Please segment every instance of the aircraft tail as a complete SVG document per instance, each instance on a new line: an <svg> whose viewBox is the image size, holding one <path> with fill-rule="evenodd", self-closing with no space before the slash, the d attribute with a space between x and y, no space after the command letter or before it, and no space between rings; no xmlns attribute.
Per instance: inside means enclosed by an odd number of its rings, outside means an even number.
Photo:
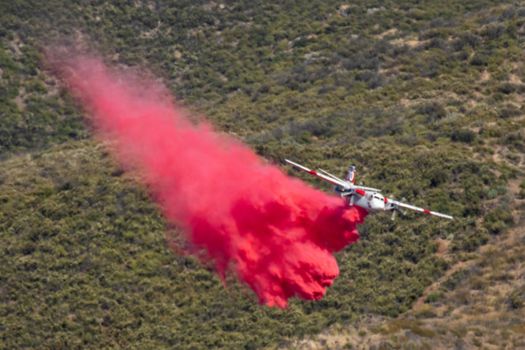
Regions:
<svg viewBox="0 0 525 350"><path fill-rule="evenodd" d="M353 165L349 167L347 175L345 178L345 180L350 182L353 184L355 184L356 168L356 167L357 166Z"/></svg>

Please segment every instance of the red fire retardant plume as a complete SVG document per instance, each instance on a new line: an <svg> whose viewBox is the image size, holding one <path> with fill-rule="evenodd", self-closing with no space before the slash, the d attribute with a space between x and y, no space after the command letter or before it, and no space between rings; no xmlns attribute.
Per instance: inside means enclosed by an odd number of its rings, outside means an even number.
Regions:
<svg viewBox="0 0 525 350"><path fill-rule="evenodd" d="M61 51L60 59L48 59L89 115L98 137L111 143L114 154L124 167L133 169L139 173L169 222L183 228L187 239L196 247L205 252L206 259L211 260L222 277L229 268L256 293L261 303L271 306L286 307L288 299L293 296L313 300L321 299L339 272L333 253L360 238L355 226L363 221L367 212L359 208L345 208L341 199L316 190L298 180L286 176L279 168L265 163L250 149L236 140L214 131L209 124L203 123L196 125L185 117L185 112L174 103L163 86L149 79L108 67L96 56L75 53Z"/></svg>

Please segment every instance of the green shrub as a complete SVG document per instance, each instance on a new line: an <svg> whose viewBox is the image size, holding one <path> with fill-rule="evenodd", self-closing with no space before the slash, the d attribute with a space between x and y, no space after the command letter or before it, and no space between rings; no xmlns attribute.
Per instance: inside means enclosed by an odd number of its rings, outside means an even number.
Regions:
<svg viewBox="0 0 525 350"><path fill-rule="evenodd" d="M523 287L516 290L511 293L510 294L508 298L508 304L511 309L518 309L522 308L525 304L525 287Z"/></svg>
<svg viewBox="0 0 525 350"><path fill-rule="evenodd" d="M452 141L456 142L471 143L476 139L476 133L470 130L465 129L461 129L459 130L455 130L452 132L450 137Z"/></svg>
<svg viewBox="0 0 525 350"><path fill-rule="evenodd" d="M494 234L498 234L502 232L502 231L513 223L513 218L511 213L508 208L497 208L488 213L484 218L484 225L490 233Z"/></svg>
<svg viewBox="0 0 525 350"><path fill-rule="evenodd" d="M443 295L443 292L441 291L435 291L428 294L426 300L425 298L425 302L429 303L433 303L437 302L442 299Z"/></svg>

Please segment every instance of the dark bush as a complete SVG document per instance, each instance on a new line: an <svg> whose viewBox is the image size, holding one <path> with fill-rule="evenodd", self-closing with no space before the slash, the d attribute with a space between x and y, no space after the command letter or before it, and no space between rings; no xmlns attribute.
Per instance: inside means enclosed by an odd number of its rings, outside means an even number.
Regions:
<svg viewBox="0 0 525 350"><path fill-rule="evenodd" d="M488 63L488 59L489 59L488 55L487 55L483 53L476 53L472 58L470 62L471 65L478 66L486 66Z"/></svg>
<svg viewBox="0 0 525 350"><path fill-rule="evenodd" d="M499 234L507 227L513 223L513 217L508 208L497 208L485 216L484 221L484 226L488 229L490 233L495 234Z"/></svg>
<svg viewBox="0 0 525 350"><path fill-rule="evenodd" d="M445 50L448 46L447 42L443 39L439 37L435 37L437 38L432 38L428 43L424 45L424 49L427 50L435 48Z"/></svg>
<svg viewBox="0 0 525 350"><path fill-rule="evenodd" d="M449 179L449 171L445 169L442 167L439 167L432 169L428 175L430 180L431 187L435 187L443 183L446 183Z"/></svg>
<svg viewBox="0 0 525 350"><path fill-rule="evenodd" d="M377 76L377 72L375 71L367 70L363 70L365 71L361 71L356 74L355 78L357 81L361 81L368 82L375 78Z"/></svg>
<svg viewBox="0 0 525 350"><path fill-rule="evenodd" d="M510 118L515 117L521 114L521 112L519 108L511 104L505 104L498 112L498 117L502 119L506 119Z"/></svg>
<svg viewBox="0 0 525 350"><path fill-rule="evenodd" d="M525 153L525 135L520 131L517 131L509 133L503 138L503 144L507 145L510 149L511 148L515 149L523 153Z"/></svg>
<svg viewBox="0 0 525 350"><path fill-rule="evenodd" d="M476 133L470 130L466 129L463 129L459 130L454 130L451 134L451 140L455 142L472 143L476 138Z"/></svg>
<svg viewBox="0 0 525 350"><path fill-rule="evenodd" d="M417 109L417 113L423 115L427 117L427 122L433 122L441 119L445 117L446 117L446 112L445 108L439 103L437 102L430 102L419 106Z"/></svg>
<svg viewBox="0 0 525 350"><path fill-rule="evenodd" d="M516 14L516 10L514 6L511 6L503 11L503 12L498 19L498 20L503 22L507 20L512 19Z"/></svg>
<svg viewBox="0 0 525 350"><path fill-rule="evenodd" d="M495 40L500 38L505 32L505 26L501 24L495 24L487 26L482 32L481 35L489 39L490 40Z"/></svg>
<svg viewBox="0 0 525 350"><path fill-rule="evenodd" d="M517 91L517 85L510 83L507 82L502 84L498 87L498 91L503 92L501 93L508 94L513 93Z"/></svg>
<svg viewBox="0 0 525 350"><path fill-rule="evenodd" d="M476 48L480 45L481 41L482 41L480 37L472 33L469 32L461 34L457 39L454 40L452 45L455 51L459 51L468 46L475 49Z"/></svg>
<svg viewBox="0 0 525 350"><path fill-rule="evenodd" d="M509 307L512 309L518 309L522 308L525 304L525 287L522 287L512 292L509 297L508 300Z"/></svg>

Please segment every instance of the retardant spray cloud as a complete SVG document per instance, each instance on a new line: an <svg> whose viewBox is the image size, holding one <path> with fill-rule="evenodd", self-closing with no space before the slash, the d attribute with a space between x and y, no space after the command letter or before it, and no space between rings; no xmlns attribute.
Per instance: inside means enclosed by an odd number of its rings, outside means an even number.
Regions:
<svg viewBox="0 0 525 350"><path fill-rule="evenodd" d="M169 222L183 228L185 238L202 251L223 278L227 271L232 271L256 293L261 303L271 306L286 307L289 298L293 296L314 300L321 299L340 271L332 253L359 239L356 225L363 221L367 212L358 208L345 208L340 199L314 189L300 181L286 176L280 169L264 162L250 149L236 140L217 132L207 123L194 124L187 119L187 112L178 107L161 84L148 78L107 66L100 57L61 47L48 50L48 61L83 107L98 137L111 143L111 150L124 167L138 173Z"/></svg>

